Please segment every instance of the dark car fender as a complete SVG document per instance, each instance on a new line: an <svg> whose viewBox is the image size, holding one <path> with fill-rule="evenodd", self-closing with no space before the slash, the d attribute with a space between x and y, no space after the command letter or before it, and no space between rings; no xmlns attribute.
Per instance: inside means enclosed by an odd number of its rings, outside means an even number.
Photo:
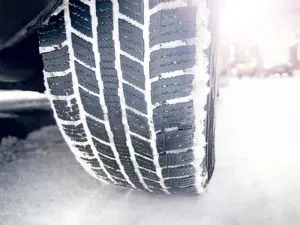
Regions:
<svg viewBox="0 0 300 225"><path fill-rule="evenodd" d="M15 44L23 39L27 36L34 32L42 23L62 2L62 0L0 0L0 51Z"/></svg>

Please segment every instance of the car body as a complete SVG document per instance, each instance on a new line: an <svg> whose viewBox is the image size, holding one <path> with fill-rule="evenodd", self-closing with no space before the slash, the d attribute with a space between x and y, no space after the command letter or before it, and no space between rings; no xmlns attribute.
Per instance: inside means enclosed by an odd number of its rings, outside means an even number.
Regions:
<svg viewBox="0 0 300 225"><path fill-rule="evenodd" d="M0 3L0 89L4 89L8 90L13 89L25 90L42 91L44 90L43 84L42 63L38 49L38 39L37 30L41 25L43 21L47 19L50 14L61 4L62 0L2 0Z"/></svg>
<svg viewBox="0 0 300 225"><path fill-rule="evenodd" d="M258 71L258 67L256 61L254 60L252 60L248 62L239 62L235 63L236 73L237 71L237 76L240 77L248 76L252 77L256 75Z"/></svg>
<svg viewBox="0 0 300 225"><path fill-rule="evenodd" d="M287 62L284 63L272 65L265 65L264 68L264 75L267 76L271 76L275 74L283 75L284 74L288 74L288 76L292 76L293 74L293 67L291 63Z"/></svg>
<svg viewBox="0 0 300 225"><path fill-rule="evenodd" d="M52 13L55 8L61 4L62 0L1 0L0 3L0 51L4 49L12 46L34 32L48 16Z"/></svg>

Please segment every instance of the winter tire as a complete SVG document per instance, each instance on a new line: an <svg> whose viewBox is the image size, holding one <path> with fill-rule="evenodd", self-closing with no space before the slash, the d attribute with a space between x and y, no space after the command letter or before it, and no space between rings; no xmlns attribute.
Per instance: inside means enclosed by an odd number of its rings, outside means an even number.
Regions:
<svg viewBox="0 0 300 225"><path fill-rule="evenodd" d="M40 40L40 52L43 58L46 93L51 101L57 123L68 145L81 165L94 177L103 182L154 192L175 193L199 193L204 190L211 176L214 165L213 141L214 133L214 114L207 115L207 111L211 112L214 108L215 84L207 72L210 58L207 54L210 41L208 12L205 0L65 0L62 6L57 9L39 32Z"/></svg>

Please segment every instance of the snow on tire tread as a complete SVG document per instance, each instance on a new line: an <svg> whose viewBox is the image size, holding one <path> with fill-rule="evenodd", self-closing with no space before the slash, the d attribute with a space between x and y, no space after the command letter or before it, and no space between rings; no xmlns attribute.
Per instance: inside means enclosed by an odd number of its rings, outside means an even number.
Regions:
<svg viewBox="0 0 300 225"><path fill-rule="evenodd" d="M162 191L167 194L180 192L199 193L207 183L205 171L205 152L204 121L206 117L205 107L208 91L207 59L204 52L208 46L209 38L207 27L206 1L166 0L129 1L117 0L64 0L64 5L47 22L40 30L40 52L43 58L46 92L51 102L58 125L71 150L81 164L90 174L103 182L150 191Z"/></svg>

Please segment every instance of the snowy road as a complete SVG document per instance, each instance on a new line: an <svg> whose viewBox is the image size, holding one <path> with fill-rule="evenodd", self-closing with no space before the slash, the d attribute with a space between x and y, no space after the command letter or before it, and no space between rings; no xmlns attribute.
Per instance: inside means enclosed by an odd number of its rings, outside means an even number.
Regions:
<svg viewBox="0 0 300 225"><path fill-rule="evenodd" d="M215 173L206 193L199 197L181 197L153 196L133 191L128 191L111 186L102 185L85 173L75 161L55 127L48 127L39 132L32 133L25 142L6 143L12 151L16 148L23 148L25 153L13 162L0 166L0 224L7 225L133 225L179 225L183 224L220 225L298 225L300 220L300 150L300 78L288 79L273 78L266 80L231 80L229 88L222 90L221 97L218 101L217 118L216 151L217 162Z"/></svg>

